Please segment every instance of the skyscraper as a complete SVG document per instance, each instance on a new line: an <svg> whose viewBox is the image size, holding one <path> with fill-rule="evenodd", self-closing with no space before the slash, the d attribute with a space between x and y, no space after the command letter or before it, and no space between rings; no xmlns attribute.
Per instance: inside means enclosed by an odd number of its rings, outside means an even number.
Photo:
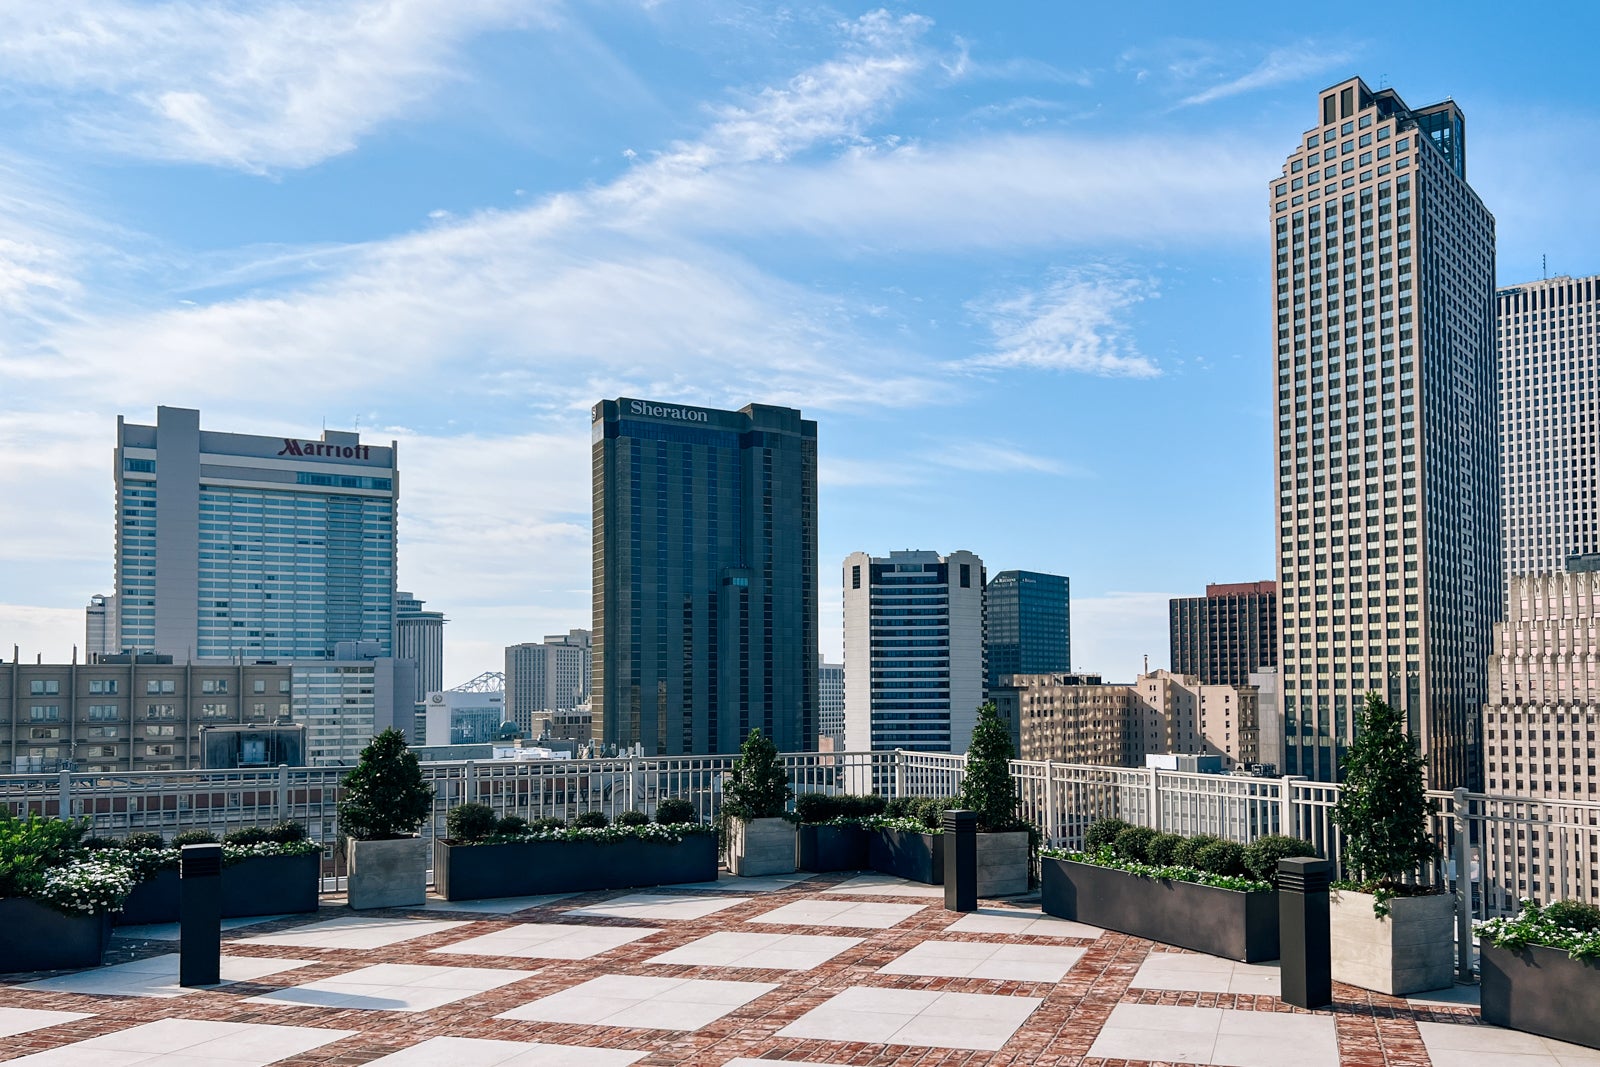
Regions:
<svg viewBox="0 0 1600 1067"><path fill-rule="evenodd" d="M1487 654L1501 596L1494 318L1494 220L1466 181L1464 115L1451 100L1413 110L1392 89L1373 92L1357 77L1319 93L1317 122L1301 139L1267 189L1274 236L1274 287L1280 656L1287 773L1335 780L1364 694L1375 689L1405 714L1411 733L1420 739L1433 788L1476 783Z"/></svg>
<svg viewBox="0 0 1600 1067"><path fill-rule="evenodd" d="M91 597L86 609L86 629L85 662L93 662L96 657L120 653L120 639L117 631L118 615L115 595L96 594Z"/></svg>
<svg viewBox="0 0 1600 1067"><path fill-rule="evenodd" d="M1169 617L1171 670L1176 674L1198 678L1204 685L1247 685L1250 673L1277 664L1278 641L1276 585L1270 581L1246 583L1207 584L1205 597L1173 598L1169 603Z"/></svg>
<svg viewBox="0 0 1600 1067"><path fill-rule="evenodd" d="M1600 305L1600 275L1578 279L1559 277L1501 289L1497 295L1499 364L1502 508L1505 576L1508 586L1518 575L1555 574L1563 571L1567 557L1600 552L1600 463L1595 442L1597 382L1595 324Z"/></svg>
<svg viewBox="0 0 1600 1067"><path fill-rule="evenodd" d="M396 600L396 657L417 662L417 688L416 703L422 704L429 693L443 690L443 626L447 620L442 612L424 610L424 601L407 592L398 592Z"/></svg>
<svg viewBox="0 0 1600 1067"><path fill-rule="evenodd" d="M784 751L817 747L817 425L793 409L752 404L736 412L623 399L602 401L593 408L593 716L602 744L625 749L640 745L646 754L732 752L758 727Z"/></svg>
<svg viewBox="0 0 1600 1067"><path fill-rule="evenodd" d="M542 732L533 725L541 713L571 711L589 697L592 672L592 636L589 630L575 629L566 634L547 636L543 643L527 642L505 647L505 709L508 720L516 723L528 737L537 737Z"/></svg>
<svg viewBox="0 0 1600 1067"><path fill-rule="evenodd" d="M844 668L842 664L830 664L822 661L819 665L819 736L833 737L836 747L842 746L844 738Z"/></svg>
<svg viewBox="0 0 1600 1067"><path fill-rule="evenodd" d="M154 427L118 421L114 468L116 491L116 587L120 644L124 650L170 654L180 663L283 657L328 658L340 642L376 642L380 655L390 656L394 637L397 475L395 446L364 445L355 433L324 431L318 440L268 437L200 430L198 410L159 407Z"/></svg>
<svg viewBox="0 0 1600 1067"><path fill-rule="evenodd" d="M957 551L944 558L935 551L893 551L886 559L855 552L844 561L845 747L852 752L894 750L966 752L985 689L984 640L985 571L982 560L971 552Z"/></svg>
<svg viewBox="0 0 1600 1067"><path fill-rule="evenodd" d="M1003 675L1070 673L1070 580L1063 576L1011 569L994 576L987 585L987 638L988 688L995 689Z"/></svg>

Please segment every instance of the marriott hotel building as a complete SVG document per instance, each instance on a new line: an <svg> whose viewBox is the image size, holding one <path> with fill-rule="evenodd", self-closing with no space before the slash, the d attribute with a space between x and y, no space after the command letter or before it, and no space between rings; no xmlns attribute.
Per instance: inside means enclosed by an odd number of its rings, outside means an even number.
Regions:
<svg viewBox="0 0 1600 1067"><path fill-rule="evenodd" d="M118 421L115 457L116 509L116 586L121 650L127 652L168 654L178 663L283 658L326 659L340 642L362 642L382 656L392 656L395 595L397 478L396 447L363 444L356 433L324 431L319 438L268 437L200 430L198 410L159 407L155 426Z"/></svg>
<svg viewBox="0 0 1600 1067"><path fill-rule="evenodd" d="M727 411L620 398L594 405L592 429L593 513L593 717L596 739L621 751L639 746L646 755L733 752L756 727L785 751L815 750L818 724L817 426L794 409L758 405Z"/></svg>

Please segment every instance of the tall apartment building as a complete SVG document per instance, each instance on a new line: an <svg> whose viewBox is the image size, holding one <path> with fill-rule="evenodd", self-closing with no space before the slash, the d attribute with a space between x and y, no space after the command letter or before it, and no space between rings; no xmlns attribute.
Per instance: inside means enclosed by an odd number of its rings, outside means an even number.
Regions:
<svg viewBox="0 0 1600 1067"><path fill-rule="evenodd" d="M852 752L903 749L914 751L966 752L985 691L984 632L985 572L981 558L963 550L941 557L937 552L906 550L879 559L858 551L844 560L845 748Z"/></svg>
<svg viewBox="0 0 1600 1067"><path fill-rule="evenodd" d="M1568 557L1600 552L1600 460L1596 451L1597 414L1596 315L1600 308L1600 275L1577 279L1564 276L1501 289L1497 294L1504 575L1508 589L1519 575L1560 573Z"/></svg>
<svg viewBox="0 0 1600 1067"><path fill-rule="evenodd" d="M180 662L330 657L339 641L377 642L385 656L392 650L396 594L395 523L398 488L395 447L363 444L356 433L324 431L319 439L267 437L200 430L198 411L160 406L155 426L118 421L114 469L116 492L116 587L120 643L126 651L169 654Z"/></svg>
<svg viewBox="0 0 1600 1067"><path fill-rule="evenodd" d="M118 630L118 615L115 595L94 594L85 609L86 632L85 637L85 659L91 662L98 657L117 654L121 651Z"/></svg>
<svg viewBox="0 0 1600 1067"><path fill-rule="evenodd" d="M574 629L566 634L547 636L543 643L529 642L508 646L505 650L505 709L508 721L515 722L527 737L540 737L544 720L551 712L571 712L589 699L592 671L593 642L590 630Z"/></svg>
<svg viewBox="0 0 1600 1067"><path fill-rule="evenodd" d="M1020 674L1070 673L1070 579L1064 576L1012 569L997 573L987 584L987 627L988 687L995 688L1003 675Z"/></svg>
<svg viewBox="0 0 1600 1067"><path fill-rule="evenodd" d="M1413 110L1392 90L1373 91L1354 77L1319 94L1317 117L1267 188L1273 233L1278 517L1276 532L1281 637L1279 658L1287 773L1336 780L1364 694L1375 689L1405 714L1410 730L1420 741L1431 787L1475 786L1480 770L1480 726L1491 626L1499 615L1501 582L1494 326L1494 220L1466 181L1464 116L1452 100Z"/></svg>
<svg viewBox="0 0 1600 1067"><path fill-rule="evenodd" d="M396 597L395 620L396 643L395 652L397 658L408 659L416 662L417 686L416 703L422 705L429 693L443 690L443 628L447 620L442 612L424 610L425 601L408 592L399 592Z"/></svg>
<svg viewBox="0 0 1600 1067"><path fill-rule="evenodd" d="M1276 584L1270 580L1244 583L1208 584L1204 597L1173 598L1169 603L1170 663L1173 673L1196 677L1207 685L1247 685L1250 673L1277 665L1278 639Z"/></svg>
<svg viewBox="0 0 1600 1067"><path fill-rule="evenodd" d="M845 682L844 665L821 662L819 666L819 737L829 737L835 740L836 745L842 746L845 733L845 706L844 702Z"/></svg>
<svg viewBox="0 0 1600 1067"><path fill-rule="evenodd" d="M655 754L732 752L757 727L786 751L815 750L818 724L817 425L793 409L752 404L736 412L619 398L600 402L593 408L593 720L605 747Z"/></svg>

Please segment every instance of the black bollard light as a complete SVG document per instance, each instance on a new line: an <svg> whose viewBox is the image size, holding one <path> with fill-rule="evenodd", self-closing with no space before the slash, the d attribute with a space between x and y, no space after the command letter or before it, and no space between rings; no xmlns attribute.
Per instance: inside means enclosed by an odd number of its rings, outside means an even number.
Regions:
<svg viewBox="0 0 1600 1067"><path fill-rule="evenodd" d="M1330 911L1329 906L1329 888L1333 867L1329 861L1312 858L1294 858L1279 860L1277 877L1280 931L1280 997L1285 1003L1308 1009L1324 1008L1332 1003Z"/></svg>
<svg viewBox="0 0 1600 1067"><path fill-rule="evenodd" d="M943 815L944 841L944 893L946 911L972 912L977 910L977 817L975 812L957 809L945 811Z"/></svg>
<svg viewBox="0 0 1600 1067"><path fill-rule="evenodd" d="M214 985L220 983L222 848L220 844L183 845L180 855L180 898L179 902L180 942L179 984L184 987Z"/></svg>

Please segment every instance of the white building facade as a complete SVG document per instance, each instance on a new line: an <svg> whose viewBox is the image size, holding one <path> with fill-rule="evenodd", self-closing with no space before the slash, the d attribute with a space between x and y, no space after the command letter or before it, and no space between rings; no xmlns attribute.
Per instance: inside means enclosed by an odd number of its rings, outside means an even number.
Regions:
<svg viewBox="0 0 1600 1067"><path fill-rule="evenodd" d="M543 642L526 642L505 648L505 687L507 716L529 737L539 736L548 713L573 711L589 699L592 674L593 648L591 631L574 628L566 634L546 636Z"/></svg>

